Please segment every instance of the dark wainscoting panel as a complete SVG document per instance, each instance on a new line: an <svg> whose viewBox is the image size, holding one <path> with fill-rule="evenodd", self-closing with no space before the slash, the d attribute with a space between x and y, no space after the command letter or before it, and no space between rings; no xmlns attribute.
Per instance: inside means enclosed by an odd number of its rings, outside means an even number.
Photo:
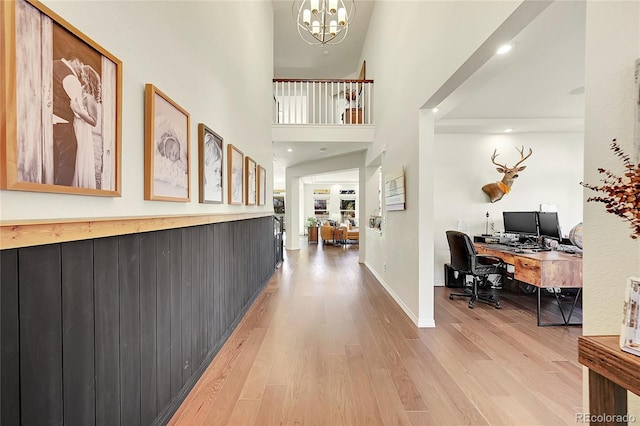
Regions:
<svg viewBox="0 0 640 426"><path fill-rule="evenodd" d="M142 425L163 424L168 421L274 272L275 247L272 217L252 219L0 251L0 377L0 424L48 425Z"/></svg>

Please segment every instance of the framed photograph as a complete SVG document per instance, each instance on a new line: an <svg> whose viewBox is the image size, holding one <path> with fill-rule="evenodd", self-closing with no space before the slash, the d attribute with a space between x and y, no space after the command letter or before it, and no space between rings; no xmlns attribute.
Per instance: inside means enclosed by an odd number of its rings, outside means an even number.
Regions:
<svg viewBox="0 0 640 426"><path fill-rule="evenodd" d="M247 205L255 205L257 201L257 177L256 173L257 169L257 165L254 160L247 156L245 159L245 201Z"/></svg>
<svg viewBox="0 0 640 426"><path fill-rule="evenodd" d="M640 278L628 277L627 282L626 289L623 312L623 318L622 327L620 335L620 348L624 351L640 356Z"/></svg>
<svg viewBox="0 0 640 426"><path fill-rule="evenodd" d="M42 4L34 0L0 1L0 24L3 28L0 46L0 119L4 125L0 127L0 188L14 190L106 196L121 196L121 174L122 62L80 31Z"/></svg>
<svg viewBox="0 0 640 426"><path fill-rule="evenodd" d="M223 203L223 138L214 132L201 122L198 126L199 144L199 199L200 203L212 203L216 204Z"/></svg>
<svg viewBox="0 0 640 426"><path fill-rule="evenodd" d="M258 166L258 205L265 205L266 203L267 184L266 177L266 170L263 166Z"/></svg>
<svg viewBox="0 0 640 426"><path fill-rule="evenodd" d="M190 201L190 171L189 167L190 147L190 116L184 109L151 84L146 84L145 89L145 175L144 196L146 200L152 200L186 202Z"/></svg>
<svg viewBox="0 0 640 426"><path fill-rule="evenodd" d="M244 192L243 188L244 168L244 153L231 144L227 144L227 172L228 194L228 204L236 205L240 205L244 204Z"/></svg>

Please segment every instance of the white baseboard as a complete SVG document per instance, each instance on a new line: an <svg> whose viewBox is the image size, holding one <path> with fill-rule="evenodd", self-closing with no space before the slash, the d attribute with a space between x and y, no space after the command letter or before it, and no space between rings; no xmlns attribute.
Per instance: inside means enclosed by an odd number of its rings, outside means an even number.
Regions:
<svg viewBox="0 0 640 426"><path fill-rule="evenodd" d="M366 261L364 264L368 269L376 278L382 286L391 296L415 325L420 328L435 328L435 321L432 319L419 319L408 307L400 298L382 278L376 272Z"/></svg>

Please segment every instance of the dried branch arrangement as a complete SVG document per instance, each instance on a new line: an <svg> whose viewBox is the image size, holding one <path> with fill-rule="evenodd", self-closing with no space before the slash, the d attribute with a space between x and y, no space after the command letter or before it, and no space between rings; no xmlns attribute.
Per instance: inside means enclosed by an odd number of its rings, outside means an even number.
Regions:
<svg viewBox="0 0 640 426"><path fill-rule="evenodd" d="M630 158L617 143L614 138L610 146L615 155L622 160L625 170L623 176L619 176L602 168L598 168L598 172L607 176L602 179L603 185L597 186L581 182L581 185L587 188L605 194L602 196L588 197L587 202L591 201L604 203L607 212L612 213L630 222L632 230L631 238L636 239L640 238L640 162L637 166L631 162Z"/></svg>

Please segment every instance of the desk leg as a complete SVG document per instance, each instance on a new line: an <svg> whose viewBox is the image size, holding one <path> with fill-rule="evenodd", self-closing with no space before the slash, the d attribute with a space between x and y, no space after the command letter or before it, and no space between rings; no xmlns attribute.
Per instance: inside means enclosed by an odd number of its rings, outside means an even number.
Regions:
<svg viewBox="0 0 640 426"><path fill-rule="evenodd" d="M579 323L570 323L571 318L578 300L581 294L582 288L578 288L577 292L572 303L570 310L567 315L565 315L560 298L557 293L554 292L554 295L558 304L558 307L562 316L563 323L553 323L541 324L541 293L544 288L537 288L537 326L579 326L583 324Z"/></svg>
<svg viewBox="0 0 640 426"><path fill-rule="evenodd" d="M627 425L627 422L616 422L617 419L624 419L623 415L627 414L627 391L623 388L610 380L589 369L589 413L593 418L599 416L608 421L598 422L591 422L592 424L605 425ZM607 420L607 416L612 417Z"/></svg>

